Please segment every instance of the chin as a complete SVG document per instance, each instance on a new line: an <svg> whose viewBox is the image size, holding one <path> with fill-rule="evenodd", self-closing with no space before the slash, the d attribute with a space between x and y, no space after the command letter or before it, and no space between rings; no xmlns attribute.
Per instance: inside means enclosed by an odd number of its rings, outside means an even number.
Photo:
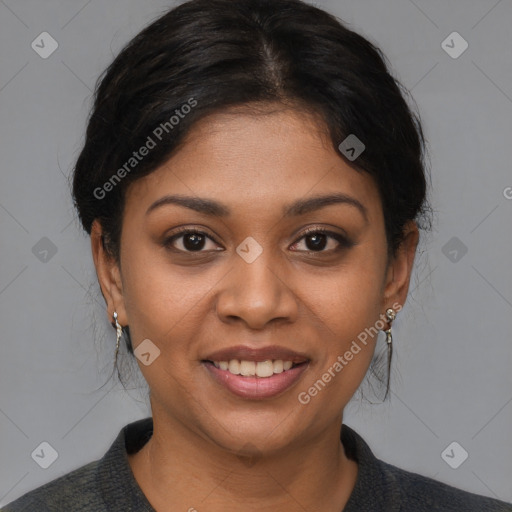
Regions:
<svg viewBox="0 0 512 512"><path fill-rule="evenodd" d="M263 450L270 452L282 449L292 442L294 436L301 433L301 426L290 410L285 410L280 414L276 414L275 408L273 411L256 412L238 411L221 418L216 416L213 422L208 420L208 426L204 431L209 439L225 450L237 453L254 450L261 454Z"/></svg>

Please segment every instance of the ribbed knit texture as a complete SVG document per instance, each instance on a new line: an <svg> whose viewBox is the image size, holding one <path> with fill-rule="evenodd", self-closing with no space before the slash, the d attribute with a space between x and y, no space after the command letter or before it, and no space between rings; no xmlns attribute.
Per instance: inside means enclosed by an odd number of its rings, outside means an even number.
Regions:
<svg viewBox="0 0 512 512"><path fill-rule="evenodd" d="M120 432L108 451L101 459L83 466L29 492L4 507L3 512L155 512L138 485L129 466L127 454L137 452L153 434L153 420L149 417L126 425ZM347 425L342 425L341 439L348 457L358 462L358 475L355 487L343 512L430 512L434 511L451 512L512 512L512 504L467 492L420 475L397 468L376 458L364 440Z"/></svg>

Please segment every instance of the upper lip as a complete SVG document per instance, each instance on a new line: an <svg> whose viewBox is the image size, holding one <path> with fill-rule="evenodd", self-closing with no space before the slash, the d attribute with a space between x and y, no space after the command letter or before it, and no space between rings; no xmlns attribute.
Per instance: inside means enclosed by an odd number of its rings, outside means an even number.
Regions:
<svg viewBox="0 0 512 512"><path fill-rule="evenodd" d="M308 356L303 353L297 352L287 348L275 345L259 348L254 348L244 345L240 345L219 350L212 353L202 360L215 361L229 361L233 359L260 362L267 360L277 360L290 361L296 364L309 361Z"/></svg>

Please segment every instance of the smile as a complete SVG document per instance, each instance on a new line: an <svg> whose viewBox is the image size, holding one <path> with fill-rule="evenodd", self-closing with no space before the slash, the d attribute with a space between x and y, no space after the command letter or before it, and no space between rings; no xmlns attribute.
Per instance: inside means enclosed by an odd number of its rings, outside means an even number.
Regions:
<svg viewBox="0 0 512 512"><path fill-rule="evenodd" d="M274 397L283 393L294 385L309 365L309 361L294 363L290 361L277 360L253 361L233 359L229 361L201 361L209 374L217 383L237 396L249 399L264 399Z"/></svg>
<svg viewBox="0 0 512 512"><path fill-rule="evenodd" d="M284 361L280 359L276 360L268 360L257 362L254 361L233 359L229 361L212 361L216 368L220 368L222 370L227 370L234 375L251 376L256 376L262 378L270 377L275 374L279 374L290 369L293 365L293 361Z"/></svg>

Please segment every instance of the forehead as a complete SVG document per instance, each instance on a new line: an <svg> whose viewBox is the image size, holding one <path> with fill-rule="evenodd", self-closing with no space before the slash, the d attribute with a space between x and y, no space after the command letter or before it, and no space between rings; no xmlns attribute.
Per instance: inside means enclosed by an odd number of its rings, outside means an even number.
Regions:
<svg viewBox="0 0 512 512"><path fill-rule="evenodd" d="M348 165L333 147L325 125L317 116L297 110L276 108L262 113L242 111L232 111L213 114L202 119L193 126L178 152L151 174L131 184L127 191L127 204L140 209L145 208L166 194L176 194L217 199L230 206L230 210L237 211L251 207L279 208L300 198L337 192L351 195L367 206L370 216L378 216L380 209L380 200L374 181L366 172L357 170Z"/></svg>

